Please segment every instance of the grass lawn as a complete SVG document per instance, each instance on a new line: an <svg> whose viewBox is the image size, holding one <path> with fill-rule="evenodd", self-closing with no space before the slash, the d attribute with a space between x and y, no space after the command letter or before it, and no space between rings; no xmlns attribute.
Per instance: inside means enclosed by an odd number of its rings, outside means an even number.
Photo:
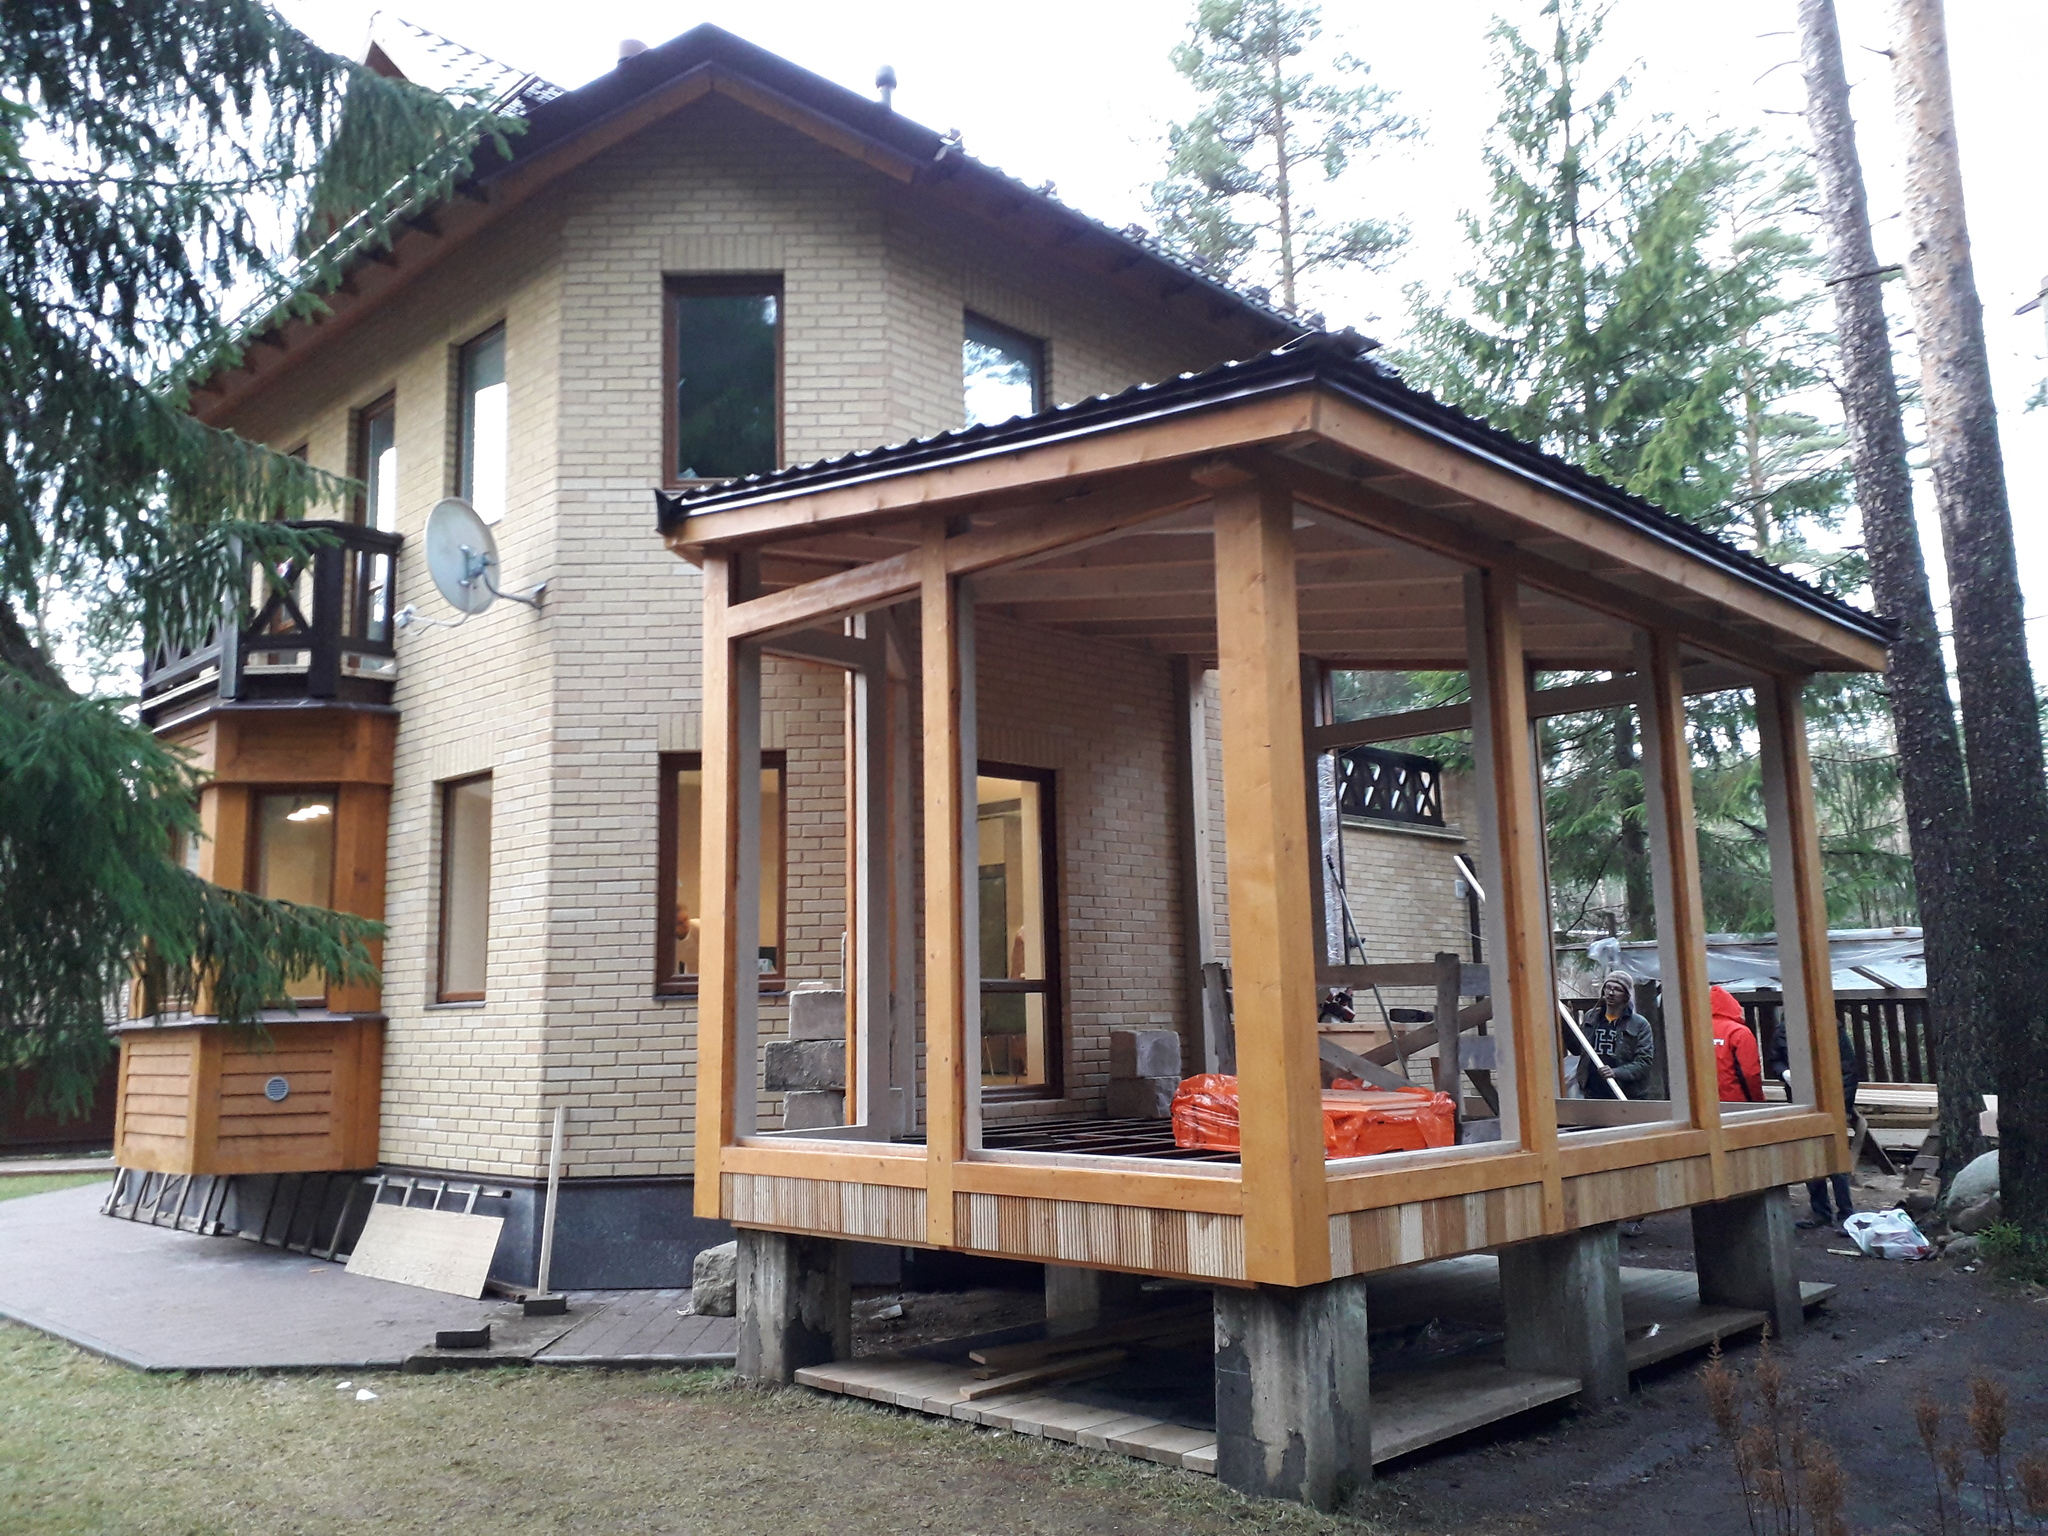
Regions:
<svg viewBox="0 0 2048 1536"><path fill-rule="evenodd" d="M81 1173L38 1175L12 1175L0 1177L0 1201L23 1197L87 1184L109 1182L112 1173L85 1172Z"/></svg>
<svg viewBox="0 0 2048 1536"><path fill-rule="evenodd" d="M340 1375L153 1377L104 1362L28 1329L0 1323L0 1531L7 1534L375 1532L383 1536L598 1532L700 1532L726 1536L848 1536L925 1530L959 1536L1176 1536L1180 1533L1366 1531L1360 1522L1241 1499L1209 1478L798 1390L739 1386L727 1372L613 1372L536 1368L350 1378L380 1395L369 1403L335 1387Z"/></svg>

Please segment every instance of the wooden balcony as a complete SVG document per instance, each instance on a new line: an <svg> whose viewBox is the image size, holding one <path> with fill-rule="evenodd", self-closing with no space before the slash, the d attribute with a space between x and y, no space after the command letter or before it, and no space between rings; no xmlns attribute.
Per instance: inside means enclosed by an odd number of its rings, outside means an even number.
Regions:
<svg viewBox="0 0 2048 1536"><path fill-rule="evenodd" d="M145 660L142 672L142 719L156 731L167 732L222 704L323 703L389 705L397 673L392 604L402 535L345 522L308 520L291 526L331 536L305 560L286 563L271 580L252 566L248 596L203 645L164 650Z"/></svg>

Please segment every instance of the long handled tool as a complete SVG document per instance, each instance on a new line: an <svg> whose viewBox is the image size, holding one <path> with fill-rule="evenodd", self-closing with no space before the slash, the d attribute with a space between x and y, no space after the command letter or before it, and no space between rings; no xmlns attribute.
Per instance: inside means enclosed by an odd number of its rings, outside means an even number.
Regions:
<svg viewBox="0 0 2048 1536"><path fill-rule="evenodd" d="M1564 1001L1560 997L1557 1001L1558 1010L1568 1030L1578 1045L1580 1050L1596 1067L1617 1099L1628 1103L1628 1097L1617 1081L1608 1075L1610 1069L1595 1049Z"/></svg>
<svg viewBox="0 0 2048 1536"><path fill-rule="evenodd" d="M1370 964L1348 900L1348 893L1338 861L1325 849L1324 857L1338 895L1343 921L1345 959L1348 964L1354 951L1361 965ZM1390 1041L1395 1040L1395 1032L1391 1017L1377 983L1368 983L1380 1011Z"/></svg>

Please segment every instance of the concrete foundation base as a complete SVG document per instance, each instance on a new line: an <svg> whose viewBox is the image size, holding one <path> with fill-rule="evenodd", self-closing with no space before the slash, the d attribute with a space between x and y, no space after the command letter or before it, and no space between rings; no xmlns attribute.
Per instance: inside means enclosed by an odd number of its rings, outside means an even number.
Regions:
<svg viewBox="0 0 2048 1536"><path fill-rule="evenodd" d="M1352 1486L1370 1478L1372 1461L1365 1277L1353 1276L1306 1288L1217 1289L1215 1296L1216 1471L1223 1482L1249 1495L1290 1499L1320 1509L1331 1509Z"/></svg>
<svg viewBox="0 0 2048 1536"><path fill-rule="evenodd" d="M1142 1275L1049 1264L1045 1268L1046 1317L1050 1319L1137 1308L1142 1302Z"/></svg>
<svg viewBox="0 0 2048 1536"><path fill-rule="evenodd" d="M1800 1289L1795 1272L1792 1215L1783 1191L1775 1189L1692 1207L1691 1216L1701 1303L1765 1311L1774 1337L1788 1341L1804 1323Z"/></svg>
<svg viewBox="0 0 2048 1536"><path fill-rule="evenodd" d="M849 1357L852 1351L851 1258L848 1245L833 1240L743 1229L738 1232L737 1373L744 1379L788 1384L799 1369Z"/></svg>
<svg viewBox="0 0 2048 1536"><path fill-rule="evenodd" d="M1629 1388L1618 1233L1613 1223L1574 1232L1518 1243L1499 1250L1500 1287L1505 1314L1505 1362L1511 1369L1580 1377L1584 1400L1603 1401L1625 1397Z"/></svg>

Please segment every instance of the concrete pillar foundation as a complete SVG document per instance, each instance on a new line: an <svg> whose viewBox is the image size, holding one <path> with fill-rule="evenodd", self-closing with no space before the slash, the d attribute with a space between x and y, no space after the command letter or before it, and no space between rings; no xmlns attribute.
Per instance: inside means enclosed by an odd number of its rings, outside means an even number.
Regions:
<svg viewBox="0 0 2048 1536"><path fill-rule="evenodd" d="M1145 1277L1121 1272L1048 1264L1045 1268L1046 1315L1048 1320L1107 1312L1134 1310L1144 1303L1141 1288Z"/></svg>
<svg viewBox="0 0 2048 1536"><path fill-rule="evenodd" d="M788 1384L798 1369L851 1356L851 1252L846 1242L741 1228L738 1233L736 1318L738 1327L736 1368L742 1379Z"/></svg>
<svg viewBox="0 0 2048 1536"><path fill-rule="evenodd" d="M1608 1401L1626 1396L1629 1387L1617 1228L1609 1224L1515 1244L1499 1250L1500 1281L1505 1313L1505 1362L1511 1369L1579 1377L1583 1401Z"/></svg>
<svg viewBox="0 0 2048 1536"><path fill-rule="evenodd" d="M1247 1495L1290 1499L1324 1510L1333 1508L1352 1487L1370 1478L1372 1468L1366 1285L1361 1275L1303 1288L1218 1289L1215 1293L1215 1369L1218 1477Z"/></svg>
<svg viewBox="0 0 2048 1536"><path fill-rule="evenodd" d="M1800 1291L1795 1271L1792 1215L1782 1189L1774 1189L1692 1207L1691 1216L1701 1303L1765 1311L1774 1337L1788 1341L1804 1322Z"/></svg>

